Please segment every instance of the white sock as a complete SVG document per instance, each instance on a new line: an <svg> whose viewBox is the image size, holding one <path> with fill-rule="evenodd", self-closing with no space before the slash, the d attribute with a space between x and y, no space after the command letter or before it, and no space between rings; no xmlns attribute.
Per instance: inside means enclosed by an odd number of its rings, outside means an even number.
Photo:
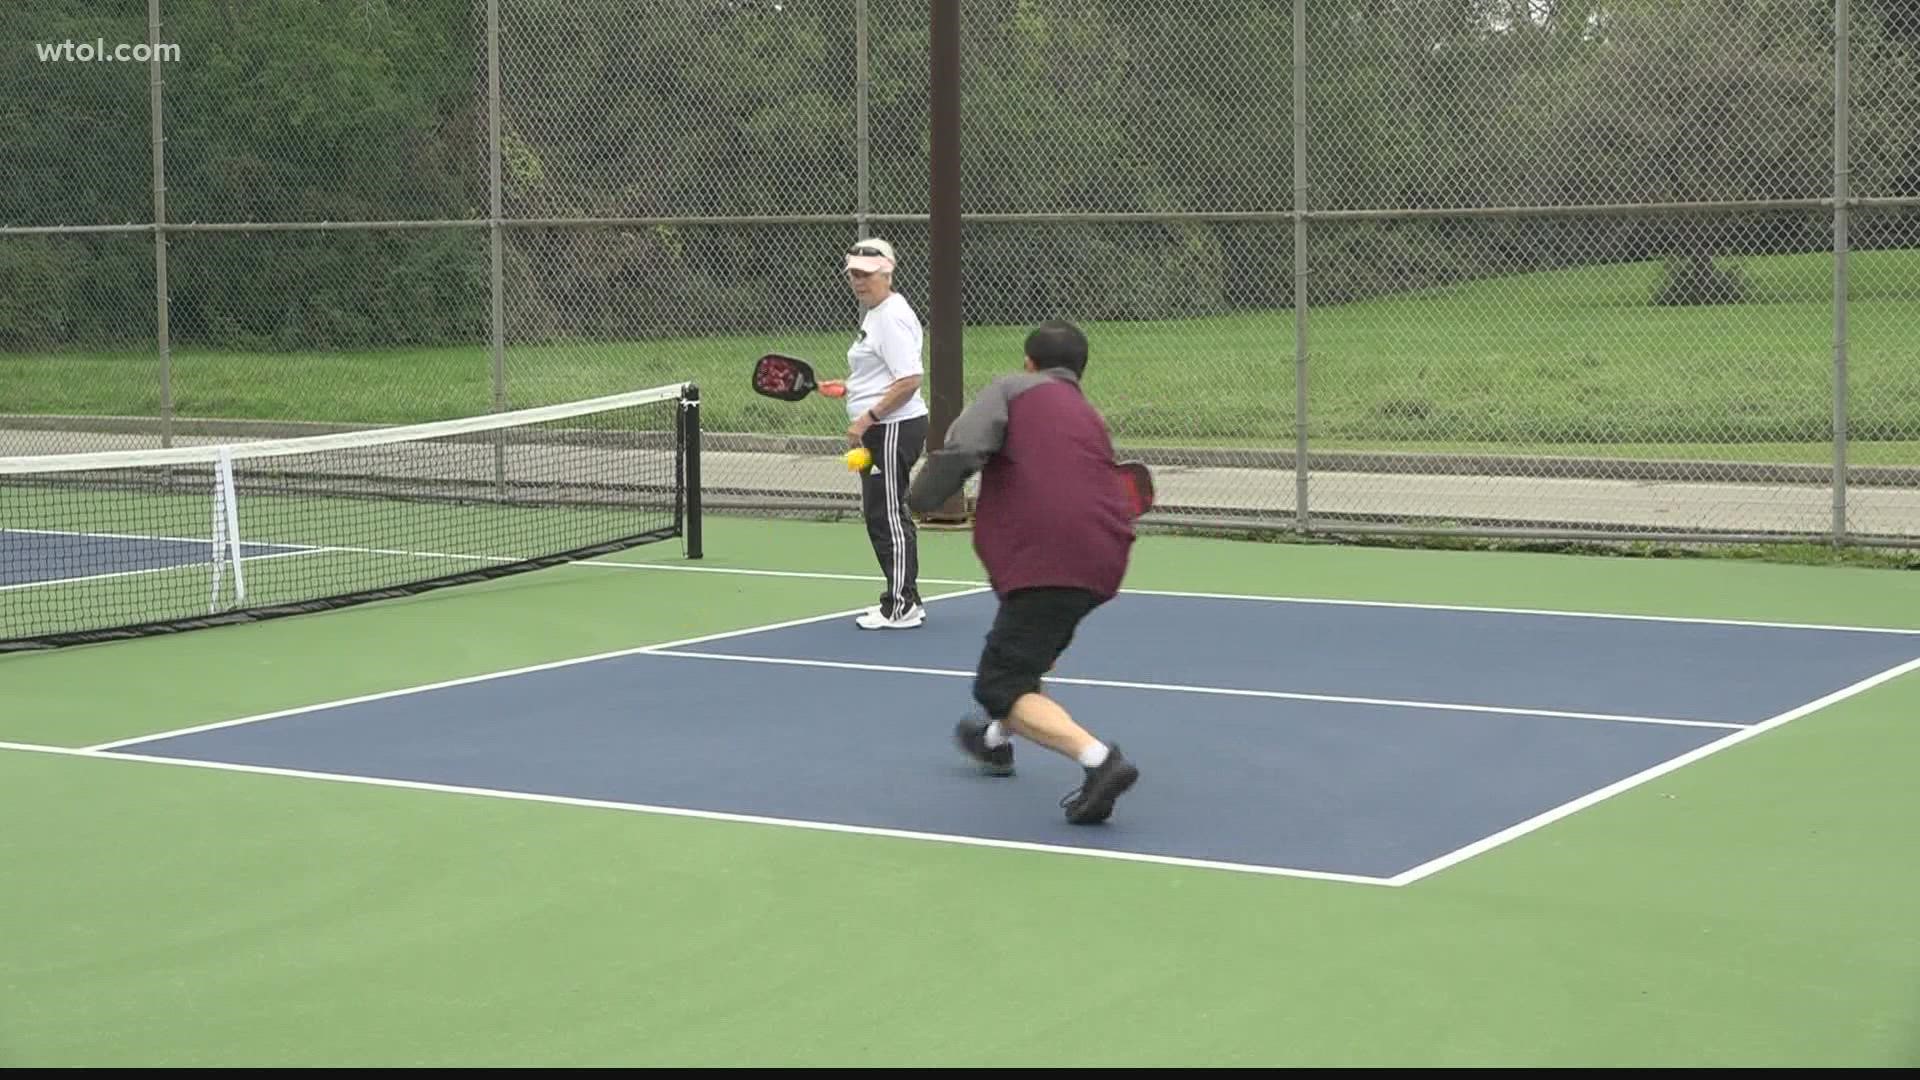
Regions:
<svg viewBox="0 0 1920 1080"><path fill-rule="evenodd" d="M1103 742L1096 741L1078 754L1078 760L1081 765L1087 768L1098 768L1107 759L1109 751L1107 746Z"/></svg>
<svg viewBox="0 0 1920 1080"><path fill-rule="evenodd" d="M986 730L984 738L985 744L990 748L997 748L1010 742L1010 738L1001 722L996 720L991 722Z"/></svg>

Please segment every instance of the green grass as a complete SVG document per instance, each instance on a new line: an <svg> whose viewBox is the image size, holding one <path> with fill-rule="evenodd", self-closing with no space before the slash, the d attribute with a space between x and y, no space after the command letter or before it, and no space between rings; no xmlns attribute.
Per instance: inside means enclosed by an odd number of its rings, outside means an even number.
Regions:
<svg viewBox="0 0 1920 1080"><path fill-rule="evenodd" d="M1910 764L1920 752L1920 675L1910 675L1662 777L1415 885L1398 890L525 803L0 749L0 861L12 886L0 911L0 1061L12 1067L466 1065L1914 1066L1920 1063L1920 930L1910 915L1920 864L1903 856L1920 803ZM578 567L315 617L0 659L0 738L65 747L857 606L872 599L869 582ZM1135 587L1920 627L1920 576L1862 569L1260 544L1149 536L1139 544ZM714 520L707 567L873 574L859 527ZM977 579L964 533L923 533L926 576ZM664 544L626 556L647 564L679 561ZM901 723L938 734L938 719L907 714ZM825 738L822 753L859 753Z"/></svg>
<svg viewBox="0 0 1920 1080"><path fill-rule="evenodd" d="M1823 463L1831 459L1833 319L1829 260L1808 255L1737 260L1754 289L1751 302L1727 307L1659 308L1647 302L1661 271L1657 263L1595 267L1490 280L1314 311L1311 316L1310 433L1316 447L1456 450ZM1140 445L1291 448L1294 440L1294 330L1290 310L1149 323L1095 323L1089 387L1124 441ZM490 360L482 342L470 347L276 355L175 350L173 382L179 416L400 423L485 412L491 405ZM511 345L507 359L510 404L541 404L691 379L703 385L708 430L832 435L838 404L820 400L788 407L753 396L745 383L751 358L773 348L815 357L830 375L843 365L846 332ZM1920 343L1908 329L1920 321L1920 251L1855 254L1848 328L1852 460L1865 464L1920 463ZM152 354L17 355L0 360L0 397L9 411L52 414L156 415L159 367ZM1017 365L1025 326L973 326L964 333L968 390Z"/></svg>

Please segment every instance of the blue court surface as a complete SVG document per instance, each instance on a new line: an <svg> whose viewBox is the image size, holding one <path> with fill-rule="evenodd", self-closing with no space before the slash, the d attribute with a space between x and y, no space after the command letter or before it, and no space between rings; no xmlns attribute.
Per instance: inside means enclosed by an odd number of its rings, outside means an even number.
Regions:
<svg viewBox="0 0 1920 1080"><path fill-rule="evenodd" d="M212 564L212 540L33 530L0 529L0 588L84 580ZM288 546L241 543L242 558L295 553L312 549Z"/></svg>
<svg viewBox="0 0 1920 1080"><path fill-rule="evenodd" d="M111 745L112 752L519 794L947 841L1007 845L1401 885L1718 747L1731 744L1920 657L1920 633L1300 601L1129 593L1092 615L1048 687L1094 733L1121 745L1143 774L1106 825L1067 825L1057 803L1078 781L1077 765L1020 741L1016 777L980 776L949 742L953 721L970 707L970 674L995 608L992 595L976 591L931 601L927 626L914 631L862 632L845 614Z"/></svg>

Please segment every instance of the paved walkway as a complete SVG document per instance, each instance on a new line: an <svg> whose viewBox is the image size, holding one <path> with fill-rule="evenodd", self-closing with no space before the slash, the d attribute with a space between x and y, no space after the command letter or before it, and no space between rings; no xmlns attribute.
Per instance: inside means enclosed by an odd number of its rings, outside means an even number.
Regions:
<svg viewBox="0 0 1920 1080"><path fill-rule="evenodd" d="M1394 521L1493 523L1516 528L1535 526L1651 531L1824 532L1831 528L1833 492L1825 485L1763 484L1322 471L1310 474L1308 504L1312 514ZM1291 469L1155 466L1161 505L1196 516L1294 515L1297 477ZM838 458L806 454L710 452L703 456L705 486L725 494L732 489L854 498L857 488ZM1856 487L1849 491L1848 524L1851 532L1920 536L1920 488Z"/></svg>

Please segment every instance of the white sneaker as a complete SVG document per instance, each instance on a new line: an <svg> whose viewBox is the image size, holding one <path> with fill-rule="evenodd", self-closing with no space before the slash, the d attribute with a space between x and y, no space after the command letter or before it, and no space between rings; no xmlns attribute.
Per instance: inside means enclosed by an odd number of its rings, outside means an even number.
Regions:
<svg viewBox="0 0 1920 1080"><path fill-rule="evenodd" d="M917 628L925 622L925 610L922 605L914 604L894 619L887 619L878 606L870 608L856 618L857 625L863 629L872 630Z"/></svg>

